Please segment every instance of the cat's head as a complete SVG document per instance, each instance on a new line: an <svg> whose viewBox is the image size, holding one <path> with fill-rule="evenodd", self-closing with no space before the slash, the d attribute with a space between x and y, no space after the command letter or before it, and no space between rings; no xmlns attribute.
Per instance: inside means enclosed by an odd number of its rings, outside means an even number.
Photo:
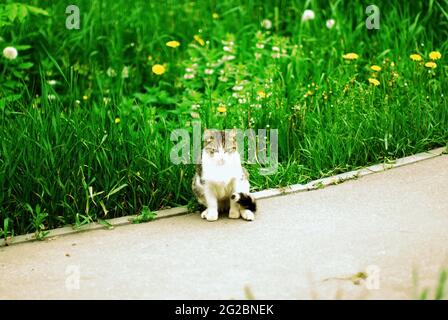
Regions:
<svg viewBox="0 0 448 320"><path fill-rule="evenodd" d="M211 129L205 129L204 134L204 150L209 156L218 160L224 159L237 155L237 148L236 129L223 130Z"/></svg>

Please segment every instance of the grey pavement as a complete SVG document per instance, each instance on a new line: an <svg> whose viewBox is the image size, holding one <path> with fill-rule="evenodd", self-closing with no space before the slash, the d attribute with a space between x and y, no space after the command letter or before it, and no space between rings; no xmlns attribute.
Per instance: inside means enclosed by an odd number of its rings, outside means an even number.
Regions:
<svg viewBox="0 0 448 320"><path fill-rule="evenodd" d="M259 200L259 212L254 223L222 217L216 222L208 222L201 219L199 214L191 214L158 220L144 224L118 227L112 230L98 230L64 236L49 240L24 243L0 248L0 299L244 299L252 296L257 299L412 299L426 287L434 291L440 270L448 267L448 156L444 155L420 162L367 176L318 190Z"/></svg>

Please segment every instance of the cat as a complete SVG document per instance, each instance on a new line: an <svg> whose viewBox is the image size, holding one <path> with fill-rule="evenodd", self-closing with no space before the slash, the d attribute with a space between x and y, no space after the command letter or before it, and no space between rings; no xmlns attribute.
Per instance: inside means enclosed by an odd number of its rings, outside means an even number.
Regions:
<svg viewBox="0 0 448 320"><path fill-rule="evenodd" d="M253 221L255 217L255 213L257 208L255 199L249 193L250 186L248 173L246 169L242 167L241 162L240 155L237 149L236 129L228 130L205 129L204 134L204 147L201 154L200 162L196 167L196 173L193 179L192 186L193 191L199 203L207 208L202 212L201 217L209 221L216 221L218 218L218 213L228 212L229 218L235 219L242 218L249 221Z"/></svg>

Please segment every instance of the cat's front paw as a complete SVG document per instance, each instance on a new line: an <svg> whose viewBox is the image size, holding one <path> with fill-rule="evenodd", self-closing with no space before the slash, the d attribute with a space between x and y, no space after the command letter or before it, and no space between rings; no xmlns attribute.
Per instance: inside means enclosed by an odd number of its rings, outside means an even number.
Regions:
<svg viewBox="0 0 448 320"><path fill-rule="evenodd" d="M218 211L215 209L205 209L201 214L201 218L205 219L209 221L214 221L218 220Z"/></svg>
<svg viewBox="0 0 448 320"><path fill-rule="evenodd" d="M229 211L229 218L232 219L236 219L240 218L240 210L239 212L238 208L231 208Z"/></svg>
<svg viewBox="0 0 448 320"><path fill-rule="evenodd" d="M245 209L247 210L241 210L241 214L242 218L248 221L253 221L255 218L255 216L253 212L249 210Z"/></svg>

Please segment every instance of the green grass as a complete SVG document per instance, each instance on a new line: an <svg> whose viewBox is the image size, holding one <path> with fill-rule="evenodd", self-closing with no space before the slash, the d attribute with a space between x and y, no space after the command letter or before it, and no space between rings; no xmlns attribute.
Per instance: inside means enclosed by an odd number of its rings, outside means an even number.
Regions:
<svg viewBox="0 0 448 320"><path fill-rule="evenodd" d="M414 299L425 300L431 300L429 299L438 300L444 300L447 298L446 293L447 282L448 274L448 270L443 269L439 272L439 276L437 280L435 288L423 287L425 288L419 288L419 280L418 275L416 271L413 272L413 278L414 286L416 293Z"/></svg>
<svg viewBox="0 0 448 320"><path fill-rule="evenodd" d="M0 29L0 50L11 44L20 50L18 58L12 61L0 58L0 218L1 234L41 233L46 229L68 224L80 225L94 221L155 210L170 206L185 205L191 202L190 182L195 168L191 165L172 165L169 156L172 146L169 133L178 128L192 129L192 121L201 121L202 128L271 128L279 130L279 166L277 174L266 176L259 174L259 165L248 165L253 190L304 182L371 164L446 145L448 140L447 74L448 20L446 0L392 4L387 1L376 1L381 10L380 30L366 30L365 23L367 2L337 1L132 1L94 1L80 0L81 26L80 30L66 30L65 25L67 2L54 0L49 4L33 0L26 3L45 9L48 15L30 12L26 17ZM442 57L433 71L408 57L413 53L420 53L426 63L432 50L441 51ZM234 42L234 60L217 65L224 55L222 40ZM376 87L367 82L373 72L368 68L374 64L383 67L376 77L381 83ZM300 17L305 8L314 9L317 19L301 23ZM154 64L165 64L166 72L160 76L150 70ZM341 55L354 51L360 58L346 62ZM264 30L259 23L264 19L271 19L273 26L271 30ZM336 26L329 31L324 25L328 18L336 19ZM170 48L164 44L170 40L180 41L180 48ZM194 79L185 79L186 68L195 69ZM282 57L273 59L273 47L279 47ZM121 77L124 66L129 67L129 78ZM228 109L224 115L216 111L221 104ZM194 39L195 34L207 43L203 46ZM237 92L232 89L242 81L243 89ZM214 74L205 75L205 69L214 69ZM265 43L264 49L257 48L256 43Z"/></svg>

